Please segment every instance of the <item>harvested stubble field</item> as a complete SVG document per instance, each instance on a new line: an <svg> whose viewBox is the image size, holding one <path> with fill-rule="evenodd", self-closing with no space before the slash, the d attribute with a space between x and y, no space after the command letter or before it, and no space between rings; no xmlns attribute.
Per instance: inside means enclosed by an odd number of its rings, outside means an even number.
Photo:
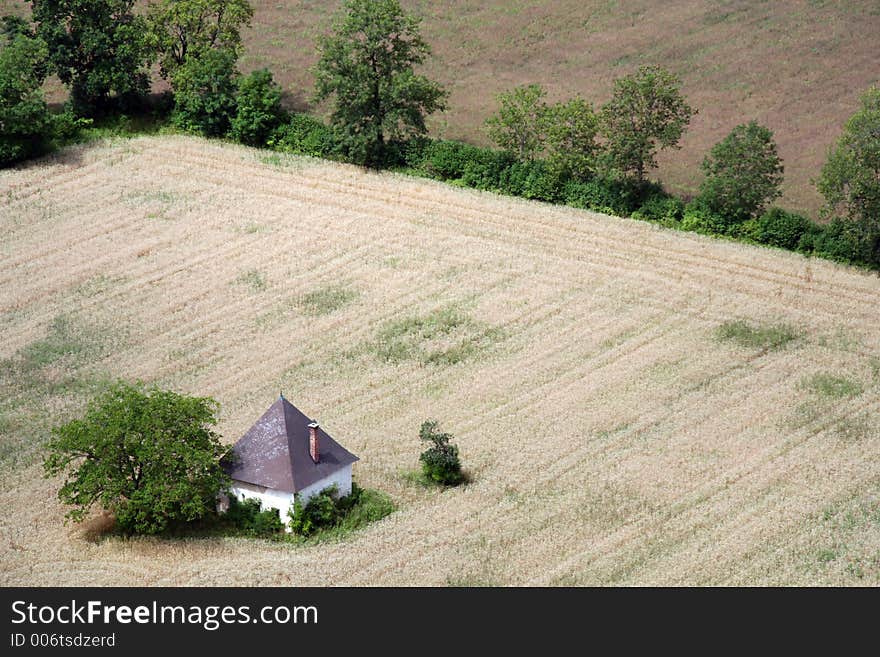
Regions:
<svg viewBox="0 0 880 657"><path fill-rule="evenodd" d="M180 137L161 137L76 147L43 162L0 173L0 395L0 583L43 585L275 584L515 584L880 584L880 348L880 281L876 276L791 254L682 234L643 223L444 186L439 183ZM300 547L243 539L129 539L101 536L99 517L83 527L62 524L56 481L41 479L37 450L49 427L76 411L103 379L139 378L222 401L221 433L231 442L274 400L280 390L362 458L354 473L361 484L390 492L400 510L343 541ZM417 426L429 416L456 435L472 483L443 492L421 488L407 474L418 462Z"/></svg>

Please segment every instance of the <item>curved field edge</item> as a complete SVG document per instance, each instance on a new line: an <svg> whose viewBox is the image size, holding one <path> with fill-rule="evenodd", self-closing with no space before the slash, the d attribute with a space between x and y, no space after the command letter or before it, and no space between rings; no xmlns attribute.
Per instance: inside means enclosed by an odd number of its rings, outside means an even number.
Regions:
<svg viewBox="0 0 880 657"><path fill-rule="evenodd" d="M879 450L880 330L876 323L880 280L874 275L799 256L660 229L649 224L446 186L435 182L294 157L264 163L261 151L185 137L157 137L75 147L28 167L0 173L0 362L0 445L4 482L0 488L0 582L7 584L880 584ZM76 411L93 387L113 376L142 379L217 398L223 404L220 432L233 441L281 390L361 458L354 475L365 486L389 491L400 510L342 542L297 549L248 540L97 540L87 527L65 526L54 493L59 482L43 480L34 459L50 425ZM418 459L417 426L435 416L456 436L473 484L439 493L411 485L405 475Z"/></svg>

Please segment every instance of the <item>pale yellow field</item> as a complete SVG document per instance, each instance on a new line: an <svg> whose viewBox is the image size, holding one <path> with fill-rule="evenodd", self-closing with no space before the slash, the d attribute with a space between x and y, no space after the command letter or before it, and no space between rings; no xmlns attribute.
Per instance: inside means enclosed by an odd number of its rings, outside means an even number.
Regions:
<svg viewBox="0 0 880 657"><path fill-rule="evenodd" d="M790 254L669 231L644 223L462 190L435 183L180 137L162 137L76 148L42 164L0 173L0 356L9 368L57 341L75 346L22 375L0 378L0 436L6 461L0 485L0 584L158 585L417 584L880 584L880 280L877 276ZM361 484L390 492L400 510L345 541L303 548L246 540L99 539L79 526L63 525L56 481L42 479L34 447L50 427L82 406L92 383L110 376L139 378L218 399L222 405L221 432L231 443L273 402L279 390L361 458L354 471ZM418 425L430 416L455 435L473 484L444 492L421 489L401 474L418 466ZM413 358L387 363L372 346L387 322L430 315L439 309L460 318L444 335L411 345ZM787 323L800 337L777 351L743 347L716 338L719 325L739 318L756 325ZM423 363L449 347L459 348L460 362ZM816 384L816 375L846 383L836 396Z"/></svg>

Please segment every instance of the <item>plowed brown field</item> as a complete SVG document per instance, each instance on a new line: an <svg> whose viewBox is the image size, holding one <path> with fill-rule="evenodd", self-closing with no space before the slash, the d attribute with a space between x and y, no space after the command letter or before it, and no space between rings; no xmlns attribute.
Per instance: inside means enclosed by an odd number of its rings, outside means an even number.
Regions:
<svg viewBox="0 0 880 657"><path fill-rule="evenodd" d="M182 137L161 137L77 147L44 162L0 174L0 362L0 443L4 460L0 485L0 584L50 585L271 584L880 584L880 281L877 276L794 255L665 230L649 224L454 188L437 183ZM218 398L222 405L220 432L232 442L270 405L280 391L362 459L354 469L360 484L389 491L400 510L342 542L299 547L242 539L171 540L96 538L93 526L62 525L63 509L54 498L59 481L42 479L37 458L47 428L81 407L92 382L119 375ZM404 475L418 464L418 425L430 416L455 435L472 484L443 492L421 489ZM784 326L795 338L778 349L719 340L718 328L738 319L756 326ZM399 340L392 356L376 345L383 334ZM436 328L408 333L404 319Z"/></svg>

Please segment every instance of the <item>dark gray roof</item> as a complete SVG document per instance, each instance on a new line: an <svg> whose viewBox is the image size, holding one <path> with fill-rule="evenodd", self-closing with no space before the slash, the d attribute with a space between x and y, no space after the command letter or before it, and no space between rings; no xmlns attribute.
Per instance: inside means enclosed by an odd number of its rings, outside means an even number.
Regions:
<svg viewBox="0 0 880 657"><path fill-rule="evenodd" d="M322 429L318 428L319 446L319 463L314 463L309 452L309 425L312 421L282 396L259 419L233 446L235 458L231 464L226 464L226 470L232 479L277 490L296 493L359 459L340 445Z"/></svg>

